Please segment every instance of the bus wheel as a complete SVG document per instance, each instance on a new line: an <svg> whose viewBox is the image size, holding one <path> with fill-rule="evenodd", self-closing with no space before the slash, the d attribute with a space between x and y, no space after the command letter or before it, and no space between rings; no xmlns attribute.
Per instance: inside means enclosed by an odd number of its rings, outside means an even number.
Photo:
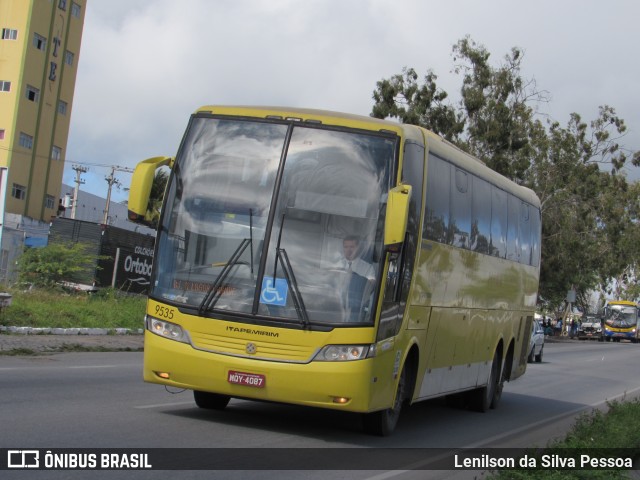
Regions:
<svg viewBox="0 0 640 480"><path fill-rule="evenodd" d="M497 406L502 393L503 380L500 373L500 358L497 350L493 359L489 380L487 385L469 392L470 396L470 409L480 412L486 412L489 408Z"/></svg>
<svg viewBox="0 0 640 480"><path fill-rule="evenodd" d="M504 363L500 363L500 358L498 354L494 355L494 363L499 367L499 379L496 383L494 393L491 399L490 406L491 409L496 409L500 403L505 383L509 380L510 370L512 366L513 358L513 352L510 350L505 359ZM541 348L540 357L540 362L542 357L542 350ZM538 361L538 356L536 356L536 361ZM494 368L492 363L492 370Z"/></svg>
<svg viewBox="0 0 640 480"><path fill-rule="evenodd" d="M380 436L388 436L393 432L397 424L406 395L406 384L407 380L406 369L403 369L399 379L393 407L388 409L383 410L366 414L363 417L363 423L364 429L367 433Z"/></svg>
<svg viewBox="0 0 640 480"><path fill-rule="evenodd" d="M223 410L228 404L230 400L230 397L226 395L222 395L208 392L194 391L194 398L196 405L200 408L214 410Z"/></svg>

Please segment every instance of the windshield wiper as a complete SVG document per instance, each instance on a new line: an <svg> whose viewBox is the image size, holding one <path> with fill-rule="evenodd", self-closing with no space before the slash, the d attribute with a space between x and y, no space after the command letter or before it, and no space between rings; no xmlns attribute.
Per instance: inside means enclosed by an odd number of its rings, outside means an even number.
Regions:
<svg viewBox="0 0 640 480"><path fill-rule="evenodd" d="M198 309L200 315L213 308L221 296L223 291L221 287L223 283L233 267L237 265L249 265L252 277L254 273L253 245L253 209L249 209L249 229L250 237L243 239L231 256L226 262L211 264L215 267L223 266L224 267L205 295ZM248 246L251 246L250 251L250 263L238 261Z"/></svg>
<svg viewBox="0 0 640 480"><path fill-rule="evenodd" d="M248 239L244 238L238 246L231 256L228 261L224 263L224 267L214 282L208 290L204 298L199 307L199 314L202 314L214 307L218 300L221 296L223 291L221 287L233 267L239 264L246 264L246 262L240 262L238 261L248 246L252 244L252 239Z"/></svg>
<svg viewBox="0 0 640 480"><path fill-rule="evenodd" d="M293 303L297 314L302 324L306 328L309 324L309 320L306 308L292 267L285 249L280 247L285 216L283 213L276 249L276 255L274 267L274 274L273 276L274 288L277 275L278 260L282 265L282 269L291 293Z"/></svg>
<svg viewBox="0 0 640 480"><path fill-rule="evenodd" d="M292 300L298 316L305 328L309 325L309 320L305 305L295 277L292 267L285 249L278 248L276 255L276 266L279 258L282 265L282 269L288 284L292 296ZM274 283L275 281L275 275L274 277Z"/></svg>

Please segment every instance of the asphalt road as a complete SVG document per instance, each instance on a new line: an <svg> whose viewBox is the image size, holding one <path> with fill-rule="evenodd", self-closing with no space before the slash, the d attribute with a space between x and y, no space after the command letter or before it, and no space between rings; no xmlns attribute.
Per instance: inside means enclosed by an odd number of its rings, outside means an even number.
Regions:
<svg viewBox="0 0 640 480"><path fill-rule="evenodd" d="M530 364L524 376L506 386L500 407L484 414L449 407L441 400L420 403L404 411L394 436L383 438L362 434L359 416L351 414L292 406L233 400L224 412L202 411L195 406L191 392L166 391L164 387L142 383L142 352L74 353L20 357L0 357L0 448L215 448L282 448L294 454L300 448L322 449L363 447L418 448L476 448L544 446L550 438L563 436L580 412L604 406L607 401L637 395L640 389L637 367L640 362L640 345L573 341L546 344L542 364ZM288 471L246 472L225 470L212 477L209 472L180 472L179 478L344 478L344 472ZM114 472L32 471L27 478L163 478L162 472ZM426 477L424 471L394 472L349 472L349 478L454 478L451 472L432 472ZM25 472L3 472L3 478L25 478ZM455 478L470 478L469 472L457 472ZM252 462L250 456L242 461Z"/></svg>

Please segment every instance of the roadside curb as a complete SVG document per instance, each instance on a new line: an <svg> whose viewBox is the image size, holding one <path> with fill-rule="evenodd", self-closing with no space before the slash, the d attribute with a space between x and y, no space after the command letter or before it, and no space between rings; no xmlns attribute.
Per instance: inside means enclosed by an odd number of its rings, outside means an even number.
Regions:
<svg viewBox="0 0 640 480"><path fill-rule="evenodd" d="M5 326L0 326L0 333L27 335L143 335L144 329L114 328L110 329L98 328L49 328L27 327Z"/></svg>

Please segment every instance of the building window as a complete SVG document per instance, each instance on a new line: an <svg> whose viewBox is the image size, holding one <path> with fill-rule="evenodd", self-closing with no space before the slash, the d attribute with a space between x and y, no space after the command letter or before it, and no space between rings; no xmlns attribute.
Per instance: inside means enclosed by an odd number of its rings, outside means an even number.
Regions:
<svg viewBox="0 0 640 480"><path fill-rule="evenodd" d="M29 135L22 132L20 134L19 144L23 147L28 149L32 149L33 147L33 137Z"/></svg>
<svg viewBox="0 0 640 480"><path fill-rule="evenodd" d="M12 190L12 197L13 197L20 200L24 200L26 197L26 187L15 183L13 183Z"/></svg>
<svg viewBox="0 0 640 480"><path fill-rule="evenodd" d="M5 138L5 131L4 129L0 129L0 140L4 140Z"/></svg>
<svg viewBox="0 0 640 480"><path fill-rule="evenodd" d="M58 103L58 113L62 115L66 115L67 113L67 106L68 106L67 102L60 100Z"/></svg>
<svg viewBox="0 0 640 480"><path fill-rule="evenodd" d="M49 194L45 195L45 208L50 209L54 209L55 207L55 198L51 195L47 195Z"/></svg>
<svg viewBox="0 0 640 480"><path fill-rule="evenodd" d="M72 2L71 7L71 15L77 18L80 18L81 14L81 6L74 2Z"/></svg>
<svg viewBox="0 0 640 480"><path fill-rule="evenodd" d="M64 59L65 63L71 66L73 66L74 58L74 54L71 52L67 50L65 53Z"/></svg>
<svg viewBox="0 0 640 480"><path fill-rule="evenodd" d="M61 148L54 145L52 148L51 157L52 160L59 161L61 160L62 151Z"/></svg>
<svg viewBox="0 0 640 480"><path fill-rule="evenodd" d="M42 36L37 33L34 33L33 42L33 46L37 49L43 51L46 49L46 38Z"/></svg>
<svg viewBox="0 0 640 480"><path fill-rule="evenodd" d="M64 10L66 10L67 1L65 0L59 0L58 5L59 9Z"/></svg>
<svg viewBox="0 0 640 480"><path fill-rule="evenodd" d="M26 98L29 100L37 103L39 100L39 89L36 88L29 85L27 85L26 88Z"/></svg>
<svg viewBox="0 0 640 480"><path fill-rule="evenodd" d="M14 29L4 28L2 30L2 39L5 40L17 40L17 30Z"/></svg>
<svg viewBox="0 0 640 480"><path fill-rule="evenodd" d="M9 92L11 88L11 82L9 81L0 80L0 91Z"/></svg>

